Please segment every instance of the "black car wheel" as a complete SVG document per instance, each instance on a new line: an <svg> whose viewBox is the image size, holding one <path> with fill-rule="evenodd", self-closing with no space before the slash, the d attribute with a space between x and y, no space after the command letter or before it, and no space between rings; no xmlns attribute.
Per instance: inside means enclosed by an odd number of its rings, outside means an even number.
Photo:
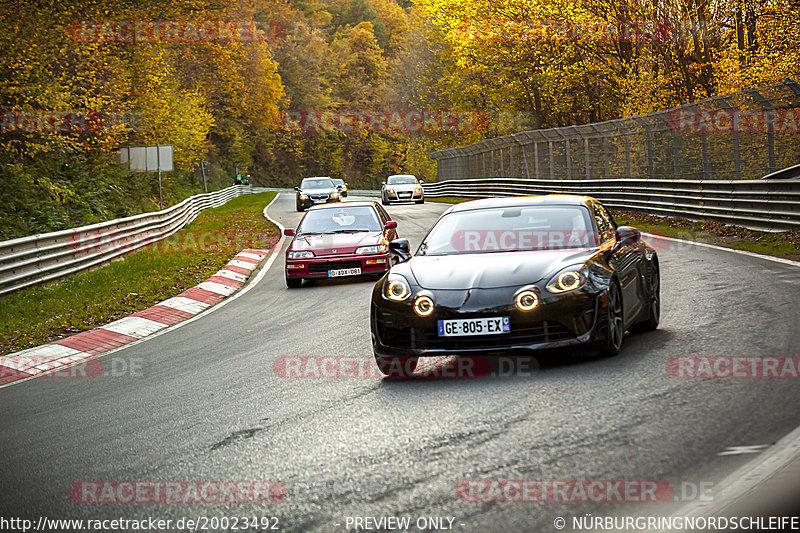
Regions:
<svg viewBox="0 0 800 533"><path fill-rule="evenodd" d="M302 278L293 278L285 277L285 281L288 288L292 289L296 288L300 288L302 285Z"/></svg>
<svg viewBox="0 0 800 533"><path fill-rule="evenodd" d="M660 321L660 275L657 264L653 263L651 269L649 269L647 282L648 294L649 299L647 309L647 317L643 320L635 325L633 329L639 332L653 331L657 329Z"/></svg>
<svg viewBox="0 0 800 533"><path fill-rule="evenodd" d="M410 356L383 356L375 355L376 363L380 371L387 376L391 378L397 378L410 377L416 369L418 361L418 357Z"/></svg>
<svg viewBox="0 0 800 533"><path fill-rule="evenodd" d="M424 199L420 199L420 200L414 202L417 204L422 204L424 203Z"/></svg>
<svg viewBox="0 0 800 533"><path fill-rule="evenodd" d="M299 212L303 212L304 210L304 208L298 203L296 203L296 211Z"/></svg>
<svg viewBox="0 0 800 533"><path fill-rule="evenodd" d="M609 357L617 355L621 349L624 335L624 323L622 303L620 291L618 286L615 282L611 282L608 295L608 302L606 308L606 327L605 336L599 346L600 356Z"/></svg>
<svg viewBox="0 0 800 533"><path fill-rule="evenodd" d="M382 205L387 206L389 205L389 201L384 197L382 195L381 201Z"/></svg>

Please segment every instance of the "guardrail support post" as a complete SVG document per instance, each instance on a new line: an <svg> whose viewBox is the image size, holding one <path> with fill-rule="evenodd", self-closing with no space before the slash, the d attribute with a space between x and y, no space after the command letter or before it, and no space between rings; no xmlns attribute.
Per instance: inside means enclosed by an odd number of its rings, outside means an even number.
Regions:
<svg viewBox="0 0 800 533"><path fill-rule="evenodd" d="M584 140L585 144L585 169L586 179L591 179L590 170L590 152L589 139L587 136Z"/></svg>
<svg viewBox="0 0 800 533"><path fill-rule="evenodd" d="M571 155L570 142L568 138L564 140L565 144L565 153L566 157L567 175L567 179L572 179L571 166Z"/></svg>
<svg viewBox="0 0 800 533"><path fill-rule="evenodd" d="M627 132L624 136L625 149L626 169L626 178L631 179L631 163L630 144Z"/></svg>
<svg viewBox="0 0 800 533"><path fill-rule="evenodd" d="M680 174L679 151L679 138L678 133L673 131L672 135L673 143L673 165L674 179L679 179Z"/></svg>

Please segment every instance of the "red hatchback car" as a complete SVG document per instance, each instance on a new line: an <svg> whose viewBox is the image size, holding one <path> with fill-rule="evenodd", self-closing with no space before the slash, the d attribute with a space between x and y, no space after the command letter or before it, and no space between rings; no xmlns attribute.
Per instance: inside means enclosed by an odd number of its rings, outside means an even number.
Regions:
<svg viewBox="0 0 800 533"><path fill-rule="evenodd" d="M376 201L357 201L344 203L317 205L308 210L296 230L288 228L284 230L284 235L294 237L286 252L285 280L288 288L300 287L304 279L320 279L382 275L391 267L392 259L388 249L389 242L397 238L397 224Z"/></svg>

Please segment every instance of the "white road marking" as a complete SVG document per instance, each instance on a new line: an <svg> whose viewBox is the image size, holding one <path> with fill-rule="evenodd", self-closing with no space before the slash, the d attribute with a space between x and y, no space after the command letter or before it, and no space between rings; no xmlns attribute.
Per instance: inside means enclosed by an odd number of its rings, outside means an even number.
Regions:
<svg viewBox="0 0 800 533"><path fill-rule="evenodd" d="M219 276L223 277L244 283L248 277L238 273L230 270L222 269L215 273L214 276Z"/></svg>
<svg viewBox="0 0 800 533"><path fill-rule="evenodd" d="M747 446L735 446L729 447L725 450L717 454L720 456L735 455L739 455L759 453L770 445L749 445Z"/></svg>
<svg viewBox="0 0 800 533"><path fill-rule="evenodd" d="M264 256L263 256L249 252L238 252L237 256L250 258L256 260L260 261L262 260Z"/></svg>
<svg viewBox="0 0 800 533"><path fill-rule="evenodd" d="M0 358L0 365L2 365L4 360L15 360L26 357L35 358L47 358L58 359L82 353L78 350L57 344L44 344L39 346L4 356Z"/></svg>
<svg viewBox="0 0 800 533"><path fill-rule="evenodd" d="M251 271L255 269L258 265L253 263L246 262L233 259L227 263L230 266L235 266L243 268Z"/></svg>
<svg viewBox="0 0 800 533"><path fill-rule="evenodd" d="M138 338L142 338L168 326L159 322L140 317L129 316L102 326L98 329L102 329Z"/></svg>
<svg viewBox="0 0 800 533"><path fill-rule="evenodd" d="M704 243L669 237L642 232L643 236L651 238L665 240L668 242L676 242L728 252L762 259L792 266L800 267L800 262L778 257L770 256L747 251L730 248Z"/></svg>
<svg viewBox="0 0 800 533"><path fill-rule="evenodd" d="M239 287L233 287L215 282L211 281L205 281L195 286L199 288L222 295L227 296L237 291Z"/></svg>
<svg viewBox="0 0 800 533"><path fill-rule="evenodd" d="M211 304L184 297L177 296L179 297L174 297L159 303L156 305L164 306L194 314L200 313L210 307L211 307Z"/></svg>

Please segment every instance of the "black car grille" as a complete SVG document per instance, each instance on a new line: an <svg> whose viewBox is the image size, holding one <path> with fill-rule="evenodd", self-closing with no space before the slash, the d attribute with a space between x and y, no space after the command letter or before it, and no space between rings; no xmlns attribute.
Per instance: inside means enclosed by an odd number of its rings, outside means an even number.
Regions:
<svg viewBox="0 0 800 533"><path fill-rule="evenodd" d="M310 194L309 197L314 200L328 199L330 195L326 194Z"/></svg>
<svg viewBox="0 0 800 533"><path fill-rule="evenodd" d="M354 261L339 261L323 263L309 263L309 272L312 274L326 273L330 270L357 268L363 267L361 261L356 260Z"/></svg>
<svg viewBox="0 0 800 533"><path fill-rule="evenodd" d="M428 327L418 327L408 326L406 321L387 312L378 312L377 319L382 342L387 345L400 348L421 349L458 349L504 347L518 345L526 345L575 339L576 337L573 332L561 323L556 321L545 321L533 324L528 324L523 327L515 327L512 319L511 331L507 334L461 337L457 336L447 337L439 337L435 324Z"/></svg>

